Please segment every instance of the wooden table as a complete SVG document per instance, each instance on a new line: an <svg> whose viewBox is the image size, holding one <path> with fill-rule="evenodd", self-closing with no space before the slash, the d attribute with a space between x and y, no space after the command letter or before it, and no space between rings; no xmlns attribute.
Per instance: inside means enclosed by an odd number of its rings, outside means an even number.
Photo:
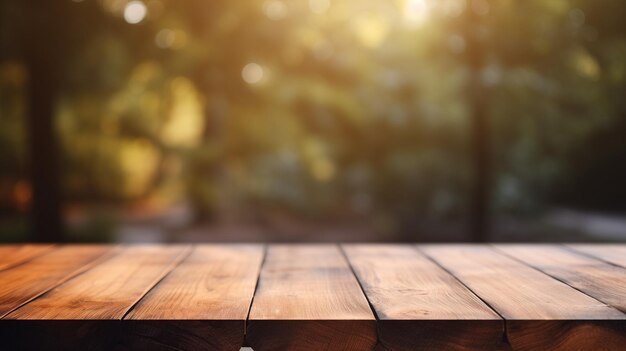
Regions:
<svg viewBox="0 0 626 351"><path fill-rule="evenodd" d="M382 245L366 244L264 245L246 244L204 245L147 245L125 246L87 245L0 245L0 349L155 350L237 350L243 345L263 350L626 350L626 245Z"/></svg>

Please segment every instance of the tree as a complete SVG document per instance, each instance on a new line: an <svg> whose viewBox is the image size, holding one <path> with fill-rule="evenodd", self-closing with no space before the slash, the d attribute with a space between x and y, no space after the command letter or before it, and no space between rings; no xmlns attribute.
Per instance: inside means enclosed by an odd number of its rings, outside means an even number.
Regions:
<svg viewBox="0 0 626 351"><path fill-rule="evenodd" d="M55 124L55 118L58 102L67 79L67 67L74 54L89 37L89 31L85 30L85 24L90 24L90 20L97 19L97 14L92 11L81 16L72 2L59 0L49 1L26 0L2 2L2 22L6 24L5 30L13 35L3 40L3 44L9 57L22 60L28 71L26 126L27 134L28 165L33 195L31 209L32 240L40 242L59 242L65 240L62 222L61 209L61 176L59 147Z"/></svg>

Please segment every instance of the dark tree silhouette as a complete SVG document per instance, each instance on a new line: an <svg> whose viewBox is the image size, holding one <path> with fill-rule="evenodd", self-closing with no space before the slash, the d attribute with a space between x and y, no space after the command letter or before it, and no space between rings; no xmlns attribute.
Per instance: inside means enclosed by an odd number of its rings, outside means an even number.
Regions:
<svg viewBox="0 0 626 351"><path fill-rule="evenodd" d="M33 233L33 240L41 242L56 242L63 241L63 235L61 215L61 203L59 153L54 127L54 113L56 97L59 91L61 72L64 59L64 24L66 1L32 1L24 1L23 6L29 16L37 17L28 21L28 26L24 27L24 43L22 52L29 72L27 126L27 136L30 173L33 191L32 217Z"/></svg>
<svg viewBox="0 0 626 351"><path fill-rule="evenodd" d="M467 62L470 73L467 93L469 110L470 126L471 158L474 165L470 201L469 235L471 240L475 242L484 242L489 240L490 234L491 190L493 178L492 172L491 141L491 135L488 117L488 104L486 91L482 83L482 71L484 67L485 51L484 38L480 37L484 34L481 21L481 15L469 8L465 13L465 24L467 36Z"/></svg>

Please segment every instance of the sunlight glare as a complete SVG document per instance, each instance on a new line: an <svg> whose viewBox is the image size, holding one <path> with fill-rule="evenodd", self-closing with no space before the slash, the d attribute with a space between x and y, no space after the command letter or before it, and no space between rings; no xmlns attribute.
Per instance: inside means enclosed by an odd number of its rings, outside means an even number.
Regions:
<svg viewBox="0 0 626 351"><path fill-rule="evenodd" d="M384 40L387 36L390 29L390 24L387 18L378 13L369 13L357 17L352 20L353 29L358 40L367 47L372 48L378 47Z"/></svg>
<svg viewBox="0 0 626 351"><path fill-rule="evenodd" d="M429 6L426 0L406 0L404 8L404 18L407 24L412 27L417 27L421 25L425 22L428 17L430 10Z"/></svg>
<svg viewBox="0 0 626 351"><path fill-rule="evenodd" d="M171 94L171 107L169 113L169 117L162 127L160 134L162 139L168 146L177 147L190 147L197 146L202 137L204 126L204 119L203 114L204 106L202 102L202 97L195 87L192 81L184 77L177 77L171 81L169 89Z"/></svg>

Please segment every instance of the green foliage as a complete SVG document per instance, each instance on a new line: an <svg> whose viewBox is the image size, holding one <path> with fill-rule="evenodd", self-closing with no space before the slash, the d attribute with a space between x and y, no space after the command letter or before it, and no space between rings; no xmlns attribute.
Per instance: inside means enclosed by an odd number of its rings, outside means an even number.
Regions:
<svg viewBox="0 0 626 351"><path fill-rule="evenodd" d="M470 41L478 41L486 57L478 73L486 93L495 164L494 199L497 210L534 212L554 200L557 193L568 192L578 174L587 170L576 168L574 155L598 133L626 118L625 88L626 70L626 33L620 14L625 6L617 1L499 0L425 2L430 12L419 12L422 1L341 1L333 2L317 1L146 1L148 16L137 25L123 22L124 1L77 2L72 15L85 17L74 29L87 36L69 48L65 84L58 106L57 126L63 142L65 189L70 200L131 200L159 197L171 202L186 199L192 203L199 217L210 217L222 206L281 206L304 214L331 216L389 215L399 222L414 216L462 216L467 206L471 176L468 83L473 74L472 53L465 50ZM15 84L19 63L5 61L0 68L0 176L18 181L22 175L23 84ZM473 23L462 13L476 11ZM593 160L601 151L587 150Z"/></svg>

